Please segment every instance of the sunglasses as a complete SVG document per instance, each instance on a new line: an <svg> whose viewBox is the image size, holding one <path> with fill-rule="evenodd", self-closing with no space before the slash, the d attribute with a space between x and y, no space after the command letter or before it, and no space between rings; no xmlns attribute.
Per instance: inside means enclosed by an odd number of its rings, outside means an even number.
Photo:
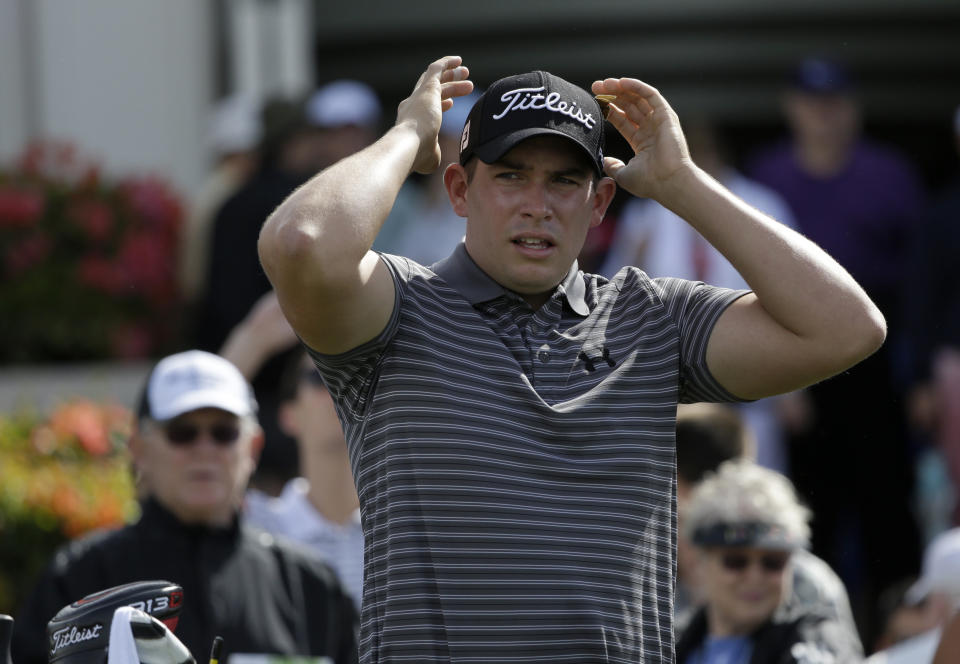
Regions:
<svg viewBox="0 0 960 664"><path fill-rule="evenodd" d="M754 556L745 553L735 552L728 552L721 555L720 560L723 567L727 570L733 572L743 572L753 563L758 563L763 571L770 573L775 573L782 572L788 562L790 557L788 553L765 553Z"/></svg>
<svg viewBox="0 0 960 664"><path fill-rule="evenodd" d="M201 427L195 424L184 422L174 422L165 426L163 430L166 438L170 444L179 447L183 447L194 444L204 430L211 440L219 446L224 447L231 445L239 439L240 433L240 425L228 423L217 424L207 427Z"/></svg>

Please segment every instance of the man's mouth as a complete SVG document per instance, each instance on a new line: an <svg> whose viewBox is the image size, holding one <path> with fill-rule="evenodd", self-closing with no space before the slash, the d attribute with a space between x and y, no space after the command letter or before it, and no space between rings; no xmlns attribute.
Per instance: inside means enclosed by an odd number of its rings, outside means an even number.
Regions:
<svg viewBox="0 0 960 664"><path fill-rule="evenodd" d="M546 239L538 238L521 237L512 240L513 243L525 248L534 249L547 249L553 246L553 243Z"/></svg>

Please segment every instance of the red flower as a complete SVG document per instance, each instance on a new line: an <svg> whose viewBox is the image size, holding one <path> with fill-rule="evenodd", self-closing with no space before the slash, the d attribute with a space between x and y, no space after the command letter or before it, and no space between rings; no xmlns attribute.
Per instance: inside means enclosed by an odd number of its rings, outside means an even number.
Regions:
<svg viewBox="0 0 960 664"><path fill-rule="evenodd" d="M73 203L68 210L68 217L84 230L89 238L95 242L101 243L109 239L114 231L115 221L112 209L103 200L84 200Z"/></svg>
<svg viewBox="0 0 960 664"><path fill-rule="evenodd" d="M141 178L137 179L128 179L119 185L120 191L124 193L134 214L143 220L147 225L168 233L175 233L179 227L183 212L180 202L170 189L160 180L156 178Z"/></svg>
<svg viewBox="0 0 960 664"><path fill-rule="evenodd" d="M128 237L120 248L119 262L123 271L138 290L144 293L151 293L162 287L169 278L168 259L166 249L154 234L143 232L138 232Z"/></svg>
<svg viewBox="0 0 960 664"><path fill-rule="evenodd" d="M38 265L43 263L52 251L53 242L49 236L34 233L8 248L5 258L6 273L10 276L17 276Z"/></svg>
<svg viewBox="0 0 960 664"><path fill-rule="evenodd" d="M113 261L101 256L89 256L81 259L77 267L77 276L80 282L85 285L109 295L116 296L124 294L130 287L130 283L123 271Z"/></svg>
<svg viewBox="0 0 960 664"><path fill-rule="evenodd" d="M62 436L75 437L86 452L95 456L105 455L110 449L107 427L100 411L94 403L83 400L79 400L60 407L50 418L50 425L54 432Z"/></svg>
<svg viewBox="0 0 960 664"><path fill-rule="evenodd" d="M33 189L18 188L16 189L0 189L0 228L7 227L29 227L34 226L44 213L45 201L41 194Z"/></svg>

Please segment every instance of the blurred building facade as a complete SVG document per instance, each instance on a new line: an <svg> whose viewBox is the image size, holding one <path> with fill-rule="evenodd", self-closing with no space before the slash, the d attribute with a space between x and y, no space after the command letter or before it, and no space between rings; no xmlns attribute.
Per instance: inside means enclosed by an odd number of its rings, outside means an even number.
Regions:
<svg viewBox="0 0 960 664"><path fill-rule="evenodd" d="M845 60L858 78L872 132L900 144L933 181L942 165L955 159L941 138L960 95L955 82L960 79L960 4L949 0L786 0L773 4L755 0L674 0L668 1L583 0L492 0L473 6L440 1L331 3L320 0L29 0L1 0L0 5L0 159L8 159L33 138L66 138L104 161L108 170L147 171L167 177L187 197L193 193L212 157L204 135L209 110L218 99L238 92L261 100L270 94L300 92L335 78L352 77L372 83L390 107L403 98L426 63L444 53L461 53L481 86L508 72L545 68L584 85L602 75L636 75L661 88L677 109L711 116L745 146L765 140L780 127L777 96L784 72L800 57L814 52Z"/></svg>

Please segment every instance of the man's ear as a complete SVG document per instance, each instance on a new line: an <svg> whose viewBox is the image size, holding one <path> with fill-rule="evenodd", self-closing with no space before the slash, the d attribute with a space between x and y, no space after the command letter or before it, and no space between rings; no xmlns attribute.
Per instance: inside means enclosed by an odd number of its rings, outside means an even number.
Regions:
<svg viewBox="0 0 960 664"><path fill-rule="evenodd" d="M455 162L448 165L443 175L444 184L453 210L458 216L466 218L468 215L467 200L468 180L468 175L464 167Z"/></svg>
<svg viewBox="0 0 960 664"><path fill-rule="evenodd" d="M609 177L601 177L597 182L594 197L594 213L590 223L590 227L598 226L605 219L606 212L612 202L617 189L616 181Z"/></svg>

